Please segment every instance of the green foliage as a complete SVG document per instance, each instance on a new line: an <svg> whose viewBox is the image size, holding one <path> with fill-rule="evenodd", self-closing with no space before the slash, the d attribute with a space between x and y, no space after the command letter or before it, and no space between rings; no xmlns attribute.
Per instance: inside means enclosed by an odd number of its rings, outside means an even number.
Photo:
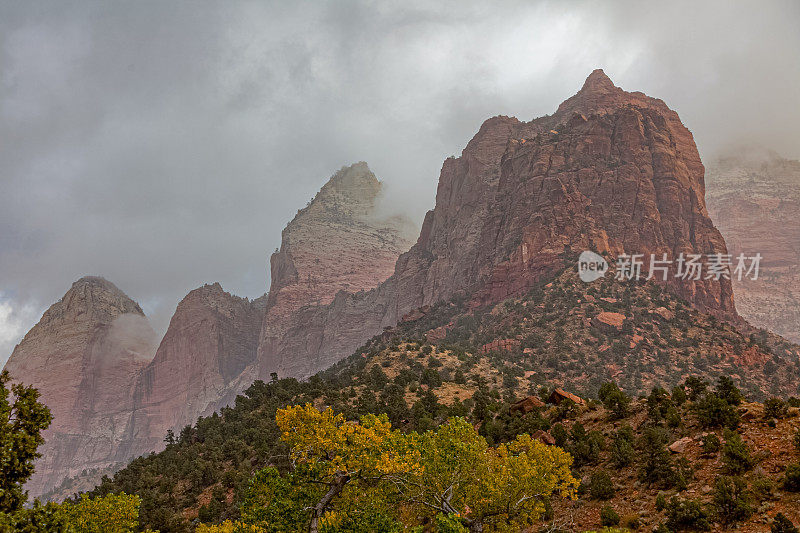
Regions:
<svg viewBox="0 0 800 533"><path fill-rule="evenodd" d="M683 499L673 496L665 506L666 517L666 521L665 525L671 530L676 531L706 531L711 529L711 526L708 515L701 503L695 500L687 499Z"/></svg>
<svg viewBox="0 0 800 533"><path fill-rule="evenodd" d="M723 427L732 430L737 429L740 423L740 416L738 411L734 405L713 393L706 393L695 405L695 409L699 420L702 425L707 428Z"/></svg>
<svg viewBox="0 0 800 533"><path fill-rule="evenodd" d="M632 463L635 453L634 446L634 436L632 428L627 424L614 433L611 445L611 460L613 465L618 468L622 468L628 466Z"/></svg>
<svg viewBox="0 0 800 533"><path fill-rule="evenodd" d="M667 502L666 497L664 493L659 493L656 498L655 505L656 511L660 512L664 510L666 506Z"/></svg>
<svg viewBox="0 0 800 533"><path fill-rule="evenodd" d="M722 448L722 460L728 472L735 475L743 474L751 469L754 465L754 461L752 457L748 446L742 441L741 436L737 433L729 431L725 434L726 440Z"/></svg>
<svg viewBox="0 0 800 533"><path fill-rule="evenodd" d="M753 512L752 501L752 497L744 480L739 477L731 477L723 476L716 479L714 487L713 499L713 503L716 513L717 519L724 524L729 525L747 519Z"/></svg>
<svg viewBox="0 0 800 533"><path fill-rule="evenodd" d="M611 415L612 420L618 420L627 417L629 413L629 406L632 399L619 388L615 382L606 382L600 388L598 394L600 400Z"/></svg>
<svg viewBox="0 0 800 533"><path fill-rule="evenodd" d="M696 401L704 395L708 386L708 382L696 376L690 376L685 379L684 387L687 393L688 400Z"/></svg>
<svg viewBox="0 0 800 533"><path fill-rule="evenodd" d="M605 437L598 431L591 431L587 432L582 424L576 422L573 426L570 435L570 439L565 449L574 457L575 465L579 467L588 464L593 464L597 462L605 446Z"/></svg>
<svg viewBox="0 0 800 533"><path fill-rule="evenodd" d="M600 510L600 515L601 525L605 527L611 527L619 525L620 521L619 515L614 509L609 506L605 506Z"/></svg>
<svg viewBox="0 0 800 533"><path fill-rule="evenodd" d="M708 455L713 455L719 452L721 448L721 441L719 437L714 433L708 433L702 436L702 443L701 447L703 454Z"/></svg>
<svg viewBox="0 0 800 533"><path fill-rule="evenodd" d="M676 407L667 391L660 387L654 387L647 399L648 419L650 423L657 425L665 421L669 427L677 427L680 423L680 416Z"/></svg>
<svg viewBox="0 0 800 533"><path fill-rule="evenodd" d="M740 390L735 385L732 379L727 376L720 376L716 389L716 394L720 399L725 400L729 405L736 406L740 405L744 398Z"/></svg>
<svg viewBox="0 0 800 533"><path fill-rule="evenodd" d="M464 526L460 517L454 514L446 515L442 513L436 514L435 521L436 533L467 533L468 529Z"/></svg>
<svg viewBox="0 0 800 533"><path fill-rule="evenodd" d="M764 414L765 418L770 418L780 419L788 417L789 405L782 399L773 397L767 400L764 404Z"/></svg>
<svg viewBox="0 0 800 533"><path fill-rule="evenodd" d="M40 433L49 426L52 419L49 409L39 401L39 392L33 387L16 384L9 386L10 377L7 371L1 371L0 376L0 473L0 513L13 514L21 508L25 500L23 485L34 472L34 460L40 456L36 449L45 441Z"/></svg>
<svg viewBox="0 0 800 533"><path fill-rule="evenodd" d="M657 427L648 427L643 432L638 442L640 471L639 476L641 480L649 484L667 488L685 486L686 482L685 468L677 468L666 446L668 435L664 429Z"/></svg>
<svg viewBox="0 0 800 533"><path fill-rule="evenodd" d="M604 470L598 470L593 472L590 479L589 490L590 495L593 499L600 500L608 500L614 497L615 491L613 482L608 472Z"/></svg>
<svg viewBox="0 0 800 533"><path fill-rule="evenodd" d="M787 465L784 476L783 487L787 490L793 492L800 492L800 464L796 463Z"/></svg>

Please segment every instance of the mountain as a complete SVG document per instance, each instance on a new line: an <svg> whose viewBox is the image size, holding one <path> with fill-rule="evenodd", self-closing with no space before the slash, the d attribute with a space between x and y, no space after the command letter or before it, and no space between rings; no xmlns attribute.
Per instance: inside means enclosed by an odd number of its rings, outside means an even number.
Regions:
<svg viewBox="0 0 800 533"><path fill-rule="evenodd" d="M15 381L33 384L39 389L43 401L51 410L53 422L45 434L45 444L39 449L43 456L37 461L35 474L25 487L34 494L40 494L67 476L72 476L88 468L104 468L128 458L117 455L117 446L131 423L129 385L152 358L157 341L156 335L139 306L112 283L100 277L84 277L74 283L64 296L47 310L14 350L5 367Z"/></svg>
<svg viewBox="0 0 800 533"><path fill-rule="evenodd" d="M450 416L466 416L493 445L527 431L542 438L558 437L556 426L573 430L562 444L576 457L576 473L586 480L582 497L574 506L558 507L558 519L574 514L582 530L599 523L600 502L594 500L588 490L593 473L604 471L612 474L617 494L610 503L623 514L634 515L647 524L661 519L654 502L663 487L637 480L641 438L647 431L654 403L664 402L664 445L679 442L693 472L682 496L708 498L721 467L719 453L704 455L700 450L703 434L723 432L700 424L699 402L672 405L667 392L634 402L628 415L617 421L595 402L582 406L539 407L538 399L530 413L511 406L530 395L547 398L556 387L586 399L595 398L603 382L614 380L629 394L647 396L654 387L679 385L689 377L716 383L720 377L732 377L751 400L763 400L771 394L796 395L799 348L766 333L750 340L728 323L695 309L654 282L632 283L606 279L587 284L579 280L570 261L552 277L534 284L525 294L474 309L466 297L438 303L372 338L351 356L304 382L291 378L253 384L228 407L185 430L162 452L138 459L99 486L93 495L124 491L143 496L141 525L165 532L192 532L197 518L207 523L236 518L251 476L259 469L271 465L285 472L291 467L274 418L277 408L308 403L323 409L328 406L352 420L365 413L386 413L394 427L422 431L436 427ZM796 408L770 428L762 405L747 403L740 407L742 435L760 458L760 470L775 488L781 481L786 465L797 457L790 437L796 421ZM628 448L632 464L614 466L614 432L630 424L634 433ZM602 433L606 446L584 449L575 422ZM791 493L763 496L784 510L797 508ZM759 531L757 517L746 531ZM608 318L616 314L625 318L618 324ZM68 481L61 490L73 487Z"/></svg>
<svg viewBox="0 0 800 533"><path fill-rule="evenodd" d="M800 162L786 159L773 152L753 146L745 146L712 162L707 173L708 191L706 196L710 214L722 233L734 257L741 253L750 256L759 253L763 256L759 279L733 280L738 312L753 324L770 330L796 342L800 342Z"/></svg>
<svg viewBox="0 0 800 533"><path fill-rule="evenodd" d="M369 338L416 309L460 294L469 296L475 305L489 304L522 292L560 266L565 253L593 250L615 256L624 253L675 259L681 254L726 254L726 243L709 218L704 201L704 169L690 131L663 101L616 87L601 69L592 72L578 93L561 104L555 114L526 122L503 116L487 119L459 157L446 159L441 170L434 209L427 214L417 243L397 261L394 274L377 288L366 293L338 294L329 305L303 307L282 337L259 347L259 377L266 380L273 371L280 376L306 377L340 360ZM728 279L684 279L670 276L664 284L696 308L733 323L741 322L735 308L731 283Z"/></svg>
<svg viewBox="0 0 800 533"><path fill-rule="evenodd" d="M205 416L228 404L238 391L230 393L243 369L254 361L265 307L266 296L252 301L226 293L217 282L191 291L178 305L153 360L139 375L132 394L133 414L130 431L117 443L126 457L130 458L162 448L164 435L171 429L177 431L184 426L192 423L200 416Z"/></svg>
<svg viewBox="0 0 800 533"><path fill-rule="evenodd" d="M310 307L317 308L328 306L341 293L356 293L374 288L393 273L398 256L410 248L417 228L405 217L398 216L384 217L378 210L382 186L364 161L338 171L283 230L281 246L271 257L271 283L258 351L259 362L268 368L278 370L280 364L272 359L276 345L280 344L289 329L300 324L295 315L302 308ZM295 375L308 375L304 360L294 360L295 367L280 370Z"/></svg>
<svg viewBox="0 0 800 533"><path fill-rule="evenodd" d="M68 476L81 478L81 486L93 486L103 474L110 473L139 455L161 449L168 429L178 433L183 427L226 406L255 380L259 346L278 336L295 320L294 313L305 305L326 305L340 292L374 288L391 274L397 257L410 247L414 224L404 217L382 217L378 211L383 187L364 162L343 168L332 176L307 206L284 229L281 248L272 256L272 285L269 295L251 301L225 292L217 282L193 290L179 303L158 349L153 331L146 326L146 347L119 345L118 331L131 332L138 323L147 324L141 309L109 282L98 278L84 278L42 318L42 322L27 335L6 366L18 379L45 391L45 403L52 406L55 421L36 475L27 487L33 496L43 495ZM95 331L107 327L123 312L125 317L116 320L108 338ZM121 341L142 341L144 334ZM91 295L81 298L74 295L85 293L92 286ZM61 311L63 302L69 302L69 312ZM147 354L146 358L133 358L134 353ZM100 308L95 302L111 302ZM54 499L64 494L49 492ZM50 316L60 316L56 323Z"/></svg>

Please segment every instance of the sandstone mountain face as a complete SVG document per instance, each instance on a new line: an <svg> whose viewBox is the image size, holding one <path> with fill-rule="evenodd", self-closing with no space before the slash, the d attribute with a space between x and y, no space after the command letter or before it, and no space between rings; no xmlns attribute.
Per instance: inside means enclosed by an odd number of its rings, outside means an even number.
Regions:
<svg viewBox="0 0 800 533"><path fill-rule="evenodd" d="M381 329L394 324L411 310L461 295L470 296L475 305L491 303L522 292L563 263L562 255L590 249L611 254L666 254L670 260L689 253L705 254L726 253L726 244L706 212L704 170L690 131L664 102L639 93L628 93L615 86L600 69L589 76L580 92L560 105L555 114L526 122L502 115L486 121L458 158L448 158L442 167L434 209L427 214L417 244L397 261L394 275L372 292L353 294L339 293L329 305L302 308L282 338L260 347L260 378L276 372L281 376L307 377L341 359ZM686 280L670 277L665 285L696 308L732 322L738 322L730 280Z"/></svg>
<svg viewBox="0 0 800 533"><path fill-rule="evenodd" d="M795 342L800 342L800 162L784 159L773 152L753 147L740 147L734 154L719 158L711 164L707 173L708 190L707 199L710 214L725 238L734 257L741 253L751 256L759 252L762 256L759 279L733 280L738 312L752 324L777 333Z"/></svg>
<svg viewBox="0 0 800 533"><path fill-rule="evenodd" d="M226 293L218 282L191 291L178 305L153 360L139 375L132 394L133 417L129 433L121 440L119 455L128 459L163 447L163 439L169 428L178 431L187 424L193 424L199 416L206 416L229 404L240 390L234 385L243 370L255 360L259 334L265 310L265 296L252 301Z"/></svg>
<svg viewBox="0 0 800 533"><path fill-rule="evenodd" d="M5 367L14 380L34 385L40 390L42 401L52 410L53 422L45 434L45 443L39 450L43 456L37 461L35 474L25 487L36 496L59 482L63 477L78 474L84 469L105 467L118 461L115 451L130 423L130 384L152 357L158 339L139 306L110 282L98 277L85 277L75 282L61 300L50 307L14 350Z"/></svg>
<svg viewBox="0 0 800 533"><path fill-rule="evenodd" d="M21 380L40 389L55 418L34 479L27 487L33 496L41 495L60 483L64 477L74 477L84 470L95 470L87 476L78 476L70 486L81 486L140 455L163 448L166 431L179 429L224 407L254 382L259 348L282 336L302 306L327 306L340 291L356 292L373 288L392 274L396 258L411 246L414 224L404 217L381 217L377 211L382 185L363 162L338 171L284 230L281 249L272 256L272 286L270 294L252 301L229 294L217 283L193 290L180 303L156 352L156 339L140 308L111 284L97 277L78 281L60 303L53 306L19 346L8 363L9 370Z"/></svg>
<svg viewBox="0 0 800 533"><path fill-rule="evenodd" d="M283 231L281 247L271 257L271 284L259 347L259 360L267 360L266 368L278 368L271 358L289 330L302 326L302 320L298 321L297 312L302 308L322 309L329 305L339 293L355 293L372 289L392 275L398 256L410 248L417 230L411 221L401 216L382 217L377 208L382 186L364 161L338 171L322 188L306 208L301 209ZM296 360L298 366L290 371L294 375L309 375L303 360Z"/></svg>

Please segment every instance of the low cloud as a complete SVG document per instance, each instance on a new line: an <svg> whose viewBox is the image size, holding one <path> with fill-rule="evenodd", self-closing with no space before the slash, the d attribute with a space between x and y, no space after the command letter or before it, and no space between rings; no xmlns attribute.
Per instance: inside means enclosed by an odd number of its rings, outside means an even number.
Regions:
<svg viewBox="0 0 800 533"><path fill-rule="evenodd" d="M255 297L268 290L268 255L280 243L280 230L338 167L365 159L400 207L418 223L434 200L439 169L446 156L457 155L486 117L507 113L525 120L554 111L559 102L575 92L591 70L601 66L618 85L662 98L682 115L705 156L736 140L754 141L800 159L800 111L795 94L800 82L800 5L793 1L733 5L727 2L649 4L638 2L446 2L442 3L304 2L59 2L4 3L0 10L0 286L4 297L0 314L0 364L38 315L82 275L104 275L141 304L162 332L179 299L192 288L215 280L236 294Z"/></svg>

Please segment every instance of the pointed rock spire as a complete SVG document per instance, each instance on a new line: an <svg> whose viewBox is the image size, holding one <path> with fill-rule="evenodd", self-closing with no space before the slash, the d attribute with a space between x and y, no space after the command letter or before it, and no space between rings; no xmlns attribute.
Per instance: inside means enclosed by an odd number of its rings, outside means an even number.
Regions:
<svg viewBox="0 0 800 533"><path fill-rule="evenodd" d="M605 93L613 91L616 87L610 78L605 73L602 69L595 69L586 79L580 92Z"/></svg>

